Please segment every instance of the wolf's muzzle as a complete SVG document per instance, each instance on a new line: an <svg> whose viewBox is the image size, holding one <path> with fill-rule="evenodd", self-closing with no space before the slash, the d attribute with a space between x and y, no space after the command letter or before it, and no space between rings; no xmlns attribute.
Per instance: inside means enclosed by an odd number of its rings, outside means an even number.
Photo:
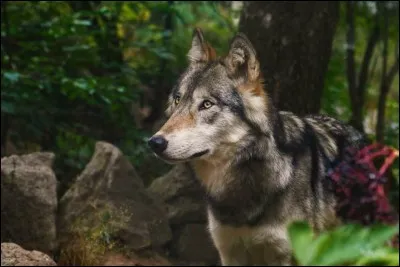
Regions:
<svg viewBox="0 0 400 267"><path fill-rule="evenodd" d="M162 153L167 147L168 143L168 142L164 137L157 135L158 136L154 136L148 140L148 144L153 151L158 154Z"/></svg>

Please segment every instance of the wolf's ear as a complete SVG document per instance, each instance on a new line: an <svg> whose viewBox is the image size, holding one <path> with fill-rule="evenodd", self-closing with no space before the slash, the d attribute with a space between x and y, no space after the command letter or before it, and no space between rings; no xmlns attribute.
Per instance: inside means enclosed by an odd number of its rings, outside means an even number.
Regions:
<svg viewBox="0 0 400 267"><path fill-rule="evenodd" d="M255 50L252 44L248 38L242 33L238 33L233 39L231 43L229 52L224 61L225 65L230 73L234 75L245 75L250 82L254 81L259 78L260 74L259 63L257 59L257 55Z"/></svg>
<svg viewBox="0 0 400 267"><path fill-rule="evenodd" d="M204 37L202 32L200 28L195 28L193 32L192 45L187 55L191 63L198 63L203 62L205 63L212 60L216 59L216 53L214 49L204 40Z"/></svg>

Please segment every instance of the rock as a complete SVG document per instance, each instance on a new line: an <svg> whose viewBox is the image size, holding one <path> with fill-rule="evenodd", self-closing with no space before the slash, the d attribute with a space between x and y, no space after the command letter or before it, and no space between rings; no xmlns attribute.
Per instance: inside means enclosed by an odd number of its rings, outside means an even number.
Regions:
<svg viewBox="0 0 400 267"><path fill-rule="evenodd" d="M166 174L154 180L148 189L152 194L154 194L163 200L167 201L180 196L186 196L194 194L198 196L201 195L201 190L199 182L195 179L194 175L190 169L185 164L177 165Z"/></svg>
<svg viewBox="0 0 400 267"><path fill-rule="evenodd" d="M185 223L195 223L206 222L206 213L205 204L197 199L189 197L179 197L165 205L168 213L168 218L172 226L177 225Z"/></svg>
<svg viewBox="0 0 400 267"><path fill-rule="evenodd" d="M25 155L5 157L1 159L1 241L18 243L25 248L31 250L38 250L47 253L51 253L57 248L56 235L57 190L57 182L56 177L52 169L52 165L54 158L54 154L46 152L38 152Z"/></svg>
<svg viewBox="0 0 400 267"><path fill-rule="evenodd" d="M157 179L149 186L148 191L163 201L168 213L168 217L173 230L173 234L174 238L169 247L172 256L177 260L174 265L182 263L184 267L188 263L197 263L194 265L214 265L218 263L218 253L212 242L209 234L207 231L206 205L204 197L204 192L200 184L188 166L183 164L175 166L169 173Z"/></svg>
<svg viewBox="0 0 400 267"><path fill-rule="evenodd" d="M110 144L103 142L97 142L92 159L70 189L65 193L60 202L60 225L61 235L63 239L68 237L68 232L81 230L94 229L101 226L107 219L107 230L109 235L114 237L128 247L135 249L141 249L149 247L158 247L163 245L171 239L172 235L165 210L161 204L145 190L143 183L131 164L119 149Z"/></svg>
<svg viewBox="0 0 400 267"><path fill-rule="evenodd" d="M1 266L57 266L57 264L47 255L41 252L35 250L31 251L27 251L18 245L13 243L1 243Z"/></svg>
<svg viewBox="0 0 400 267"><path fill-rule="evenodd" d="M206 224L189 224L184 226L178 235L176 242L173 247L174 251L173 253L180 259L189 261L194 262L203 262L207 264L217 264L219 259L217 250L213 244L209 233L207 231Z"/></svg>
<svg viewBox="0 0 400 267"><path fill-rule="evenodd" d="M149 192L164 202L168 213L168 217L172 225L176 225L184 223L195 223L206 222L206 213L204 197L204 192L192 172L187 166L182 164L175 166L172 170L162 177L155 179L148 189Z"/></svg>
<svg viewBox="0 0 400 267"><path fill-rule="evenodd" d="M168 260L161 256L156 253L152 252L151 255L142 256L131 253L129 255L125 255L120 253L110 253L104 256L103 264L100 266L173 266Z"/></svg>

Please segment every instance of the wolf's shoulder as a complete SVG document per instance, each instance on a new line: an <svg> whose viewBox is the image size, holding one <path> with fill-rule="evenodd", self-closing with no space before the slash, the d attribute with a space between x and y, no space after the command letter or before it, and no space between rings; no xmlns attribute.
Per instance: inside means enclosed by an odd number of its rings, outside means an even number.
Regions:
<svg viewBox="0 0 400 267"><path fill-rule="evenodd" d="M350 125L340 120L330 116L322 114L315 114L303 116L299 116L291 112L285 111L280 111L279 113L286 132L286 136L292 139L300 139L304 140L304 135L315 135L323 146L333 146L333 142L337 146L342 146L349 145L360 146L366 143L366 139L365 135Z"/></svg>
<svg viewBox="0 0 400 267"><path fill-rule="evenodd" d="M346 139L349 144L356 145L361 144L367 142L367 138L363 133L359 131L349 124L344 122L340 120L327 115L319 114L315 114L313 115L308 115L304 117L304 120L310 123L314 127L322 127L327 133L336 137L340 136Z"/></svg>

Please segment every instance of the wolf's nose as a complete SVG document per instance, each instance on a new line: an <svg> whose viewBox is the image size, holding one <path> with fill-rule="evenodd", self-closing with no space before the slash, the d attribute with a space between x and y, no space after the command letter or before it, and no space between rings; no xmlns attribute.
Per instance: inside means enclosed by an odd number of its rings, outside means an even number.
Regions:
<svg viewBox="0 0 400 267"><path fill-rule="evenodd" d="M153 136L148 142L148 144L154 152L159 153L163 152L167 147L168 143L168 142L164 137L160 136Z"/></svg>

